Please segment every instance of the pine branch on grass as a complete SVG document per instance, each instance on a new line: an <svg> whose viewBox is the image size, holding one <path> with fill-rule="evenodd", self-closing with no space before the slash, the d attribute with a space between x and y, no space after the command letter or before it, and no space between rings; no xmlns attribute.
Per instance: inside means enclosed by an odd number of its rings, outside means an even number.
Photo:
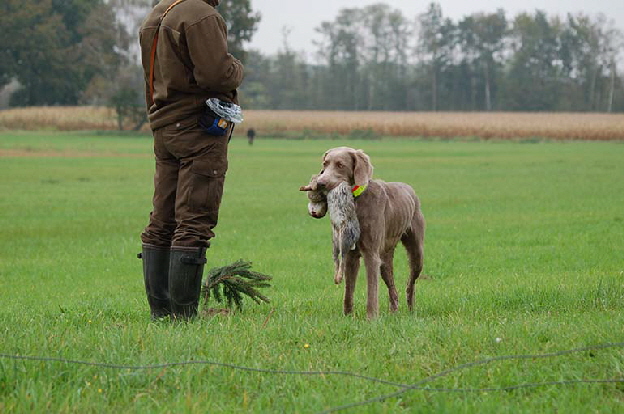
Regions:
<svg viewBox="0 0 624 414"><path fill-rule="evenodd" d="M212 296L217 302L221 303L225 302L230 309L235 305L238 310L242 310L244 297L247 296L259 304L263 302L269 303L271 300L257 289L271 287L267 281L272 280L271 276L266 275L251 270L252 263L244 261L241 259L227 266L210 269L202 286L203 296L206 304Z"/></svg>

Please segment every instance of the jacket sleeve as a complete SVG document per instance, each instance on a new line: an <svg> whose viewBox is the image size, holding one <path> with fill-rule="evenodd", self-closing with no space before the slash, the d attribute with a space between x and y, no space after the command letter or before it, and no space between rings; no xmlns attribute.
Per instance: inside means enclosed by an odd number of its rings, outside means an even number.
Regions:
<svg viewBox="0 0 624 414"><path fill-rule="evenodd" d="M236 89L241 85L244 73L243 66L241 62L228 53L227 44L227 29L225 23L220 15L212 15L188 27L186 33L188 50L194 66L193 75L198 85L203 89L226 93Z"/></svg>

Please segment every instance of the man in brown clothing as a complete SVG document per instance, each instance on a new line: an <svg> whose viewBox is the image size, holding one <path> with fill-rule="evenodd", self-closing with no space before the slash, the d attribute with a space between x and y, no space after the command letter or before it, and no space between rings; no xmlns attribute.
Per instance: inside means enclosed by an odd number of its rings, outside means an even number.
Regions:
<svg viewBox="0 0 624 414"><path fill-rule="evenodd" d="M149 223L141 235L144 280L152 317L157 318L165 316L186 319L196 316L207 247L217 223L227 165L227 147L232 128L229 122L219 123L221 134L208 133L203 127L208 116L210 123L215 119L207 111L206 100L213 97L225 102L237 103L237 90L243 79L243 65L227 51L227 32L225 22L215 9L220 0L160 0L140 27L140 41L146 85L146 97L150 126L153 132L156 163L153 204Z"/></svg>

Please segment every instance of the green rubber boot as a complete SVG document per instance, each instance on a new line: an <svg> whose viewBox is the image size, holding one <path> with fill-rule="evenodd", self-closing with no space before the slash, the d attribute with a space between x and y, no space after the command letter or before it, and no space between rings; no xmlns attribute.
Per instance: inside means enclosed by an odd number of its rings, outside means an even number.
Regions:
<svg viewBox="0 0 624 414"><path fill-rule="evenodd" d="M178 246L170 248L169 289L171 301L171 306L172 318L186 320L193 318L197 315L204 267L206 260L205 256L206 252L206 248L190 247L183 247Z"/></svg>
<svg viewBox="0 0 624 414"><path fill-rule="evenodd" d="M144 279L147 298L150 308L152 319L157 319L169 316L171 312L169 288L169 275L170 249L147 244L142 244L142 252L137 256L142 259Z"/></svg>

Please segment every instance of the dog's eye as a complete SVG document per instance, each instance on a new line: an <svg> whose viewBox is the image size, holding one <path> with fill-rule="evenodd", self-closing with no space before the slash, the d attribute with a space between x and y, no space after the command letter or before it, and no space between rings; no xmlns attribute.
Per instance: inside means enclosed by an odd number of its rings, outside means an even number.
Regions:
<svg viewBox="0 0 624 414"><path fill-rule="evenodd" d="M337 162L336 165L337 169L338 167L339 169L344 167L344 166L341 162Z"/></svg>

